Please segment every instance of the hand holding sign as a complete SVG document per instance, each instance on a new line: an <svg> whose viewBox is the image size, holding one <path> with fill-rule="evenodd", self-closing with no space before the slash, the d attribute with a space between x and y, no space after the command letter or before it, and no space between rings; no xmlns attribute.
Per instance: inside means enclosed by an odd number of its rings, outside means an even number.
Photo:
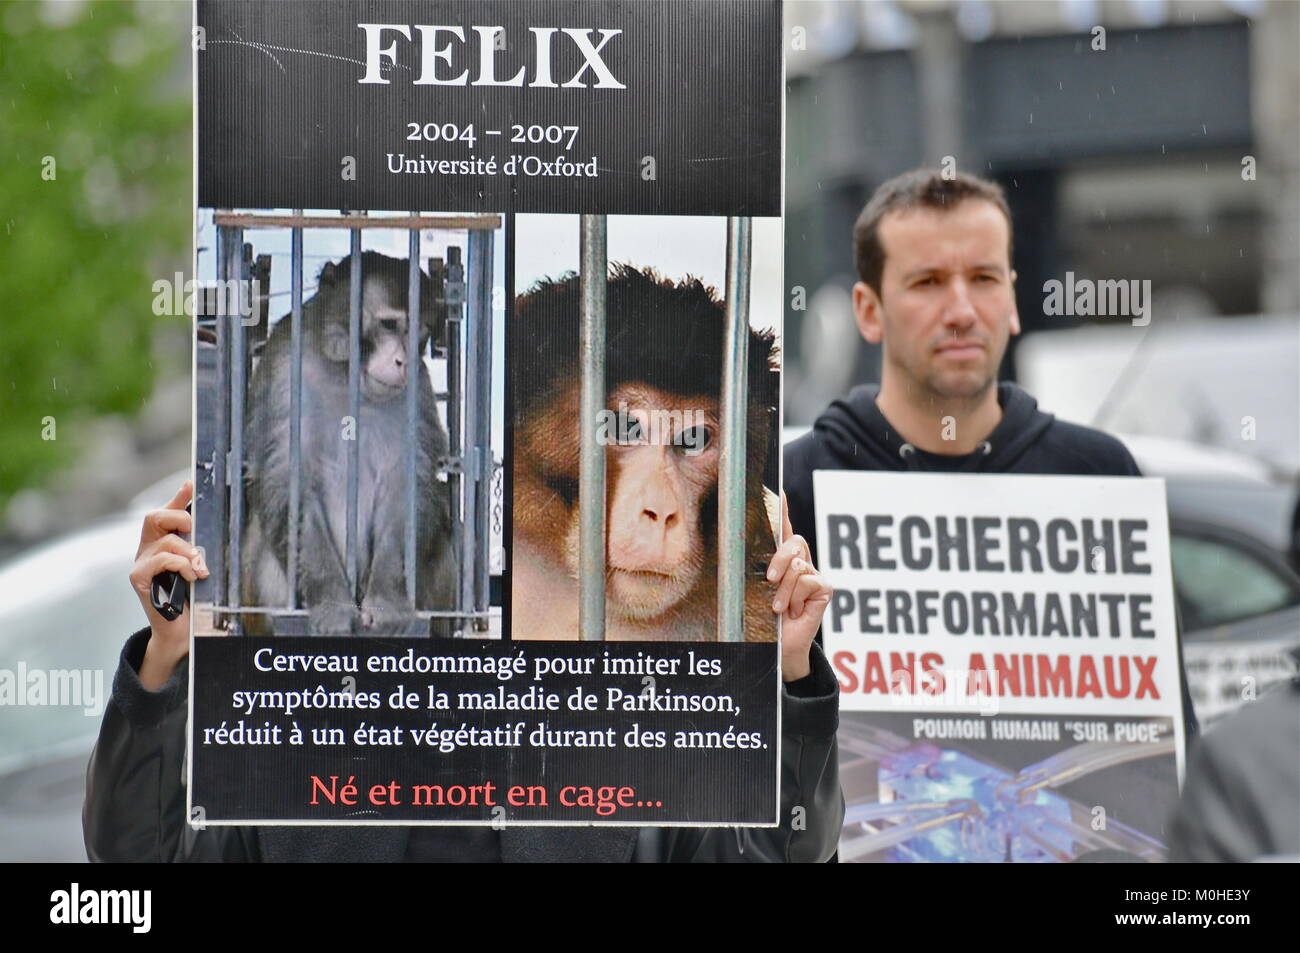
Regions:
<svg viewBox="0 0 1300 953"><path fill-rule="evenodd" d="M166 619L153 605L151 591L154 577L164 571L176 572L192 585L197 579L208 577L208 571L202 553L179 534L192 532L193 516L185 510L193 495L193 481L187 480L164 508L149 512L144 518L139 546L130 579L151 626L151 638L139 672L141 682L149 691L155 691L170 677L176 666L189 652L189 615L187 609L175 619Z"/></svg>
<svg viewBox="0 0 1300 953"><path fill-rule="evenodd" d="M779 583L773 603L773 611L783 615L781 626L782 672L784 681L793 681L810 675L809 650L832 594L832 588L818 572L812 562L809 546L803 537L794 533L790 522L785 494L781 492L782 542L770 562L767 575L768 581Z"/></svg>

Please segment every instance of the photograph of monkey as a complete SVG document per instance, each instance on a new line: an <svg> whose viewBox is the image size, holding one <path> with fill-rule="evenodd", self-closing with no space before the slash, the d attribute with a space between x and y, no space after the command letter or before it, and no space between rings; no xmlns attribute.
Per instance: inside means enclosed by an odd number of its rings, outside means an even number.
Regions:
<svg viewBox="0 0 1300 953"><path fill-rule="evenodd" d="M446 636L454 633L451 619L421 619L412 613L406 591L405 540L408 518L405 456L413 441L416 455L416 610L453 610L457 573L448 486L438 469L449 447L426 361L407 367L409 261L368 250L361 253L362 309L359 418L352 420L349 401L349 297L352 260L345 254L322 265L314 293L302 303L301 481L297 571L297 607L306 611L308 635ZM238 605L281 608L288 605L291 387L291 322L287 315L271 323L266 339L253 350L252 370L245 397L243 490L244 496ZM447 313L440 285L421 269L419 353L443 338ZM358 441L358 483L357 586L350 585L345 554L349 444ZM262 636L278 634L273 620L260 612L240 613L244 633ZM419 373L417 433L408 433L406 385L411 372ZM198 412L201 418L213 415L212 397L201 388Z"/></svg>
<svg viewBox="0 0 1300 953"><path fill-rule="evenodd" d="M687 273L675 280L648 266L613 261L615 217L611 217L611 264L607 280L606 326L607 350L605 424L600 439L606 451L606 640L716 641L717 637L717 551L720 395L723 363L724 303L716 288ZM520 283L507 334L512 401L512 560L511 639L569 640L578 638L580 278L571 272ZM779 499L763 481L769 456L775 452L779 385L779 350L775 331L752 326L748 343L745 640L774 642L778 632L765 570L774 551ZM576 230L576 218L553 217L570 230ZM754 267L767 266L757 253Z"/></svg>

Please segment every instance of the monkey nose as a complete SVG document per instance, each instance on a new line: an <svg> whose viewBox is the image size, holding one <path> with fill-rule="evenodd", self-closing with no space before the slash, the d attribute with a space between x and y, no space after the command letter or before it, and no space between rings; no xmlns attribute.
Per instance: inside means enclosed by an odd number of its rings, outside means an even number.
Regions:
<svg viewBox="0 0 1300 953"><path fill-rule="evenodd" d="M658 509L650 507L644 507L642 516L652 523L661 524L664 532L671 530L679 521L678 512L666 508Z"/></svg>

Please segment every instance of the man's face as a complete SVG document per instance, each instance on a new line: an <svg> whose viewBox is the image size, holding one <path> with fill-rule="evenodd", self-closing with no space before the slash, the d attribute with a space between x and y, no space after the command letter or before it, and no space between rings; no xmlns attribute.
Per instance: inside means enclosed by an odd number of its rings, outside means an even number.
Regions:
<svg viewBox="0 0 1300 953"><path fill-rule="evenodd" d="M862 335L872 343L883 342L884 364L912 394L944 399L966 399L980 396L993 385L1010 335L1020 331L1013 286L1015 276L1008 259L1008 222L996 205L981 199L967 199L947 210L911 209L886 214L880 222L880 239L886 255L879 294L861 281L854 287L854 308Z"/></svg>

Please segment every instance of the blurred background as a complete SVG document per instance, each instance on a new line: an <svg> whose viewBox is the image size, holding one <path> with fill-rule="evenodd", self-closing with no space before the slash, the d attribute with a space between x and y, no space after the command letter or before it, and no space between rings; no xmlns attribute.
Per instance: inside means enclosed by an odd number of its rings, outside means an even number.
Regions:
<svg viewBox="0 0 1300 953"><path fill-rule="evenodd" d="M0 312L0 728L0 860L86 860L79 827L86 764L124 638L145 622L127 578L139 538L141 514L169 500L191 458L191 319L184 315L155 315L153 282L191 271L192 219L191 4L183 2L0 2ZM53 673L71 673L55 685Z"/></svg>
<svg viewBox="0 0 1300 953"><path fill-rule="evenodd" d="M807 0L787 3L785 402L788 439L852 385L878 379L879 354L858 336L850 308L852 223L873 189L896 172L953 158L957 168L994 178L1006 187L1015 220L1018 305L1024 327L1002 369L1059 417L1104 428L1123 438L1146 473L1168 479L1175 577L1184 623L1184 656L1199 717L1208 724L1291 671L1285 650L1300 641L1296 500L1300 447L1300 2L1264 0ZM154 282L189 275L193 225L190 3L180 0L0 0L0 578L0 681L29 670L102 673L99 698L89 677L79 705L0 704L0 860L84 860L79 821L85 766L123 640L145 620L127 581L143 512L167 501L182 478L191 454L191 319L156 312ZM1042 285L1071 271L1080 278L1151 280L1154 300L1150 324L1044 315Z"/></svg>
<svg viewBox="0 0 1300 953"><path fill-rule="evenodd" d="M1182 623L1182 653L1192 701L1204 730L1293 675L1300 628L1298 476L1300 460L1300 3L1281 0L1092 0L808 2L786 4L791 46L787 53L785 439L800 436L828 404L858 383L879 381L880 351L860 338L851 310L853 223L876 186L913 167L950 167L996 180L1005 188L1014 220L1017 305L1024 333L1011 341L1001 375L1022 384L1048 413L1114 433L1128 446L1145 474L1166 479L1174 582ZM1150 281L1150 323L1136 327L1129 318L1066 317L1045 313L1045 283L1069 277ZM841 778L850 807L875 798L854 782L856 750L841 728ZM1300 790L1263 791L1262 802L1292 816L1300 810ZM849 824L840 845L845 858L874 827Z"/></svg>
<svg viewBox="0 0 1300 953"><path fill-rule="evenodd" d="M1004 369L1067 418L1096 417L1109 428L1187 439L1247 454L1281 475L1295 475L1298 460L1297 367L1300 176L1300 67L1297 56L1298 4L1240 0L1048 0L1040 2L809 2L787 4L789 24L806 30L806 49L789 52L786 186L787 284L807 289L807 310L788 308L787 423L806 424L850 383L878 379L878 352L859 340L849 305L852 224L876 185L902 171L953 157L957 168L994 179L1006 188L1014 219L1018 300L1024 334L1013 342ZM1071 272L1080 277L1150 279L1156 301L1150 326L1043 315L1043 283ZM1066 381L1058 381L1055 364L1062 352L1084 360ZM1256 439L1240 440L1240 416L1256 416ZM1116 379L1129 361L1139 361L1141 382ZM1164 366L1168 357L1189 372L1181 375Z"/></svg>

